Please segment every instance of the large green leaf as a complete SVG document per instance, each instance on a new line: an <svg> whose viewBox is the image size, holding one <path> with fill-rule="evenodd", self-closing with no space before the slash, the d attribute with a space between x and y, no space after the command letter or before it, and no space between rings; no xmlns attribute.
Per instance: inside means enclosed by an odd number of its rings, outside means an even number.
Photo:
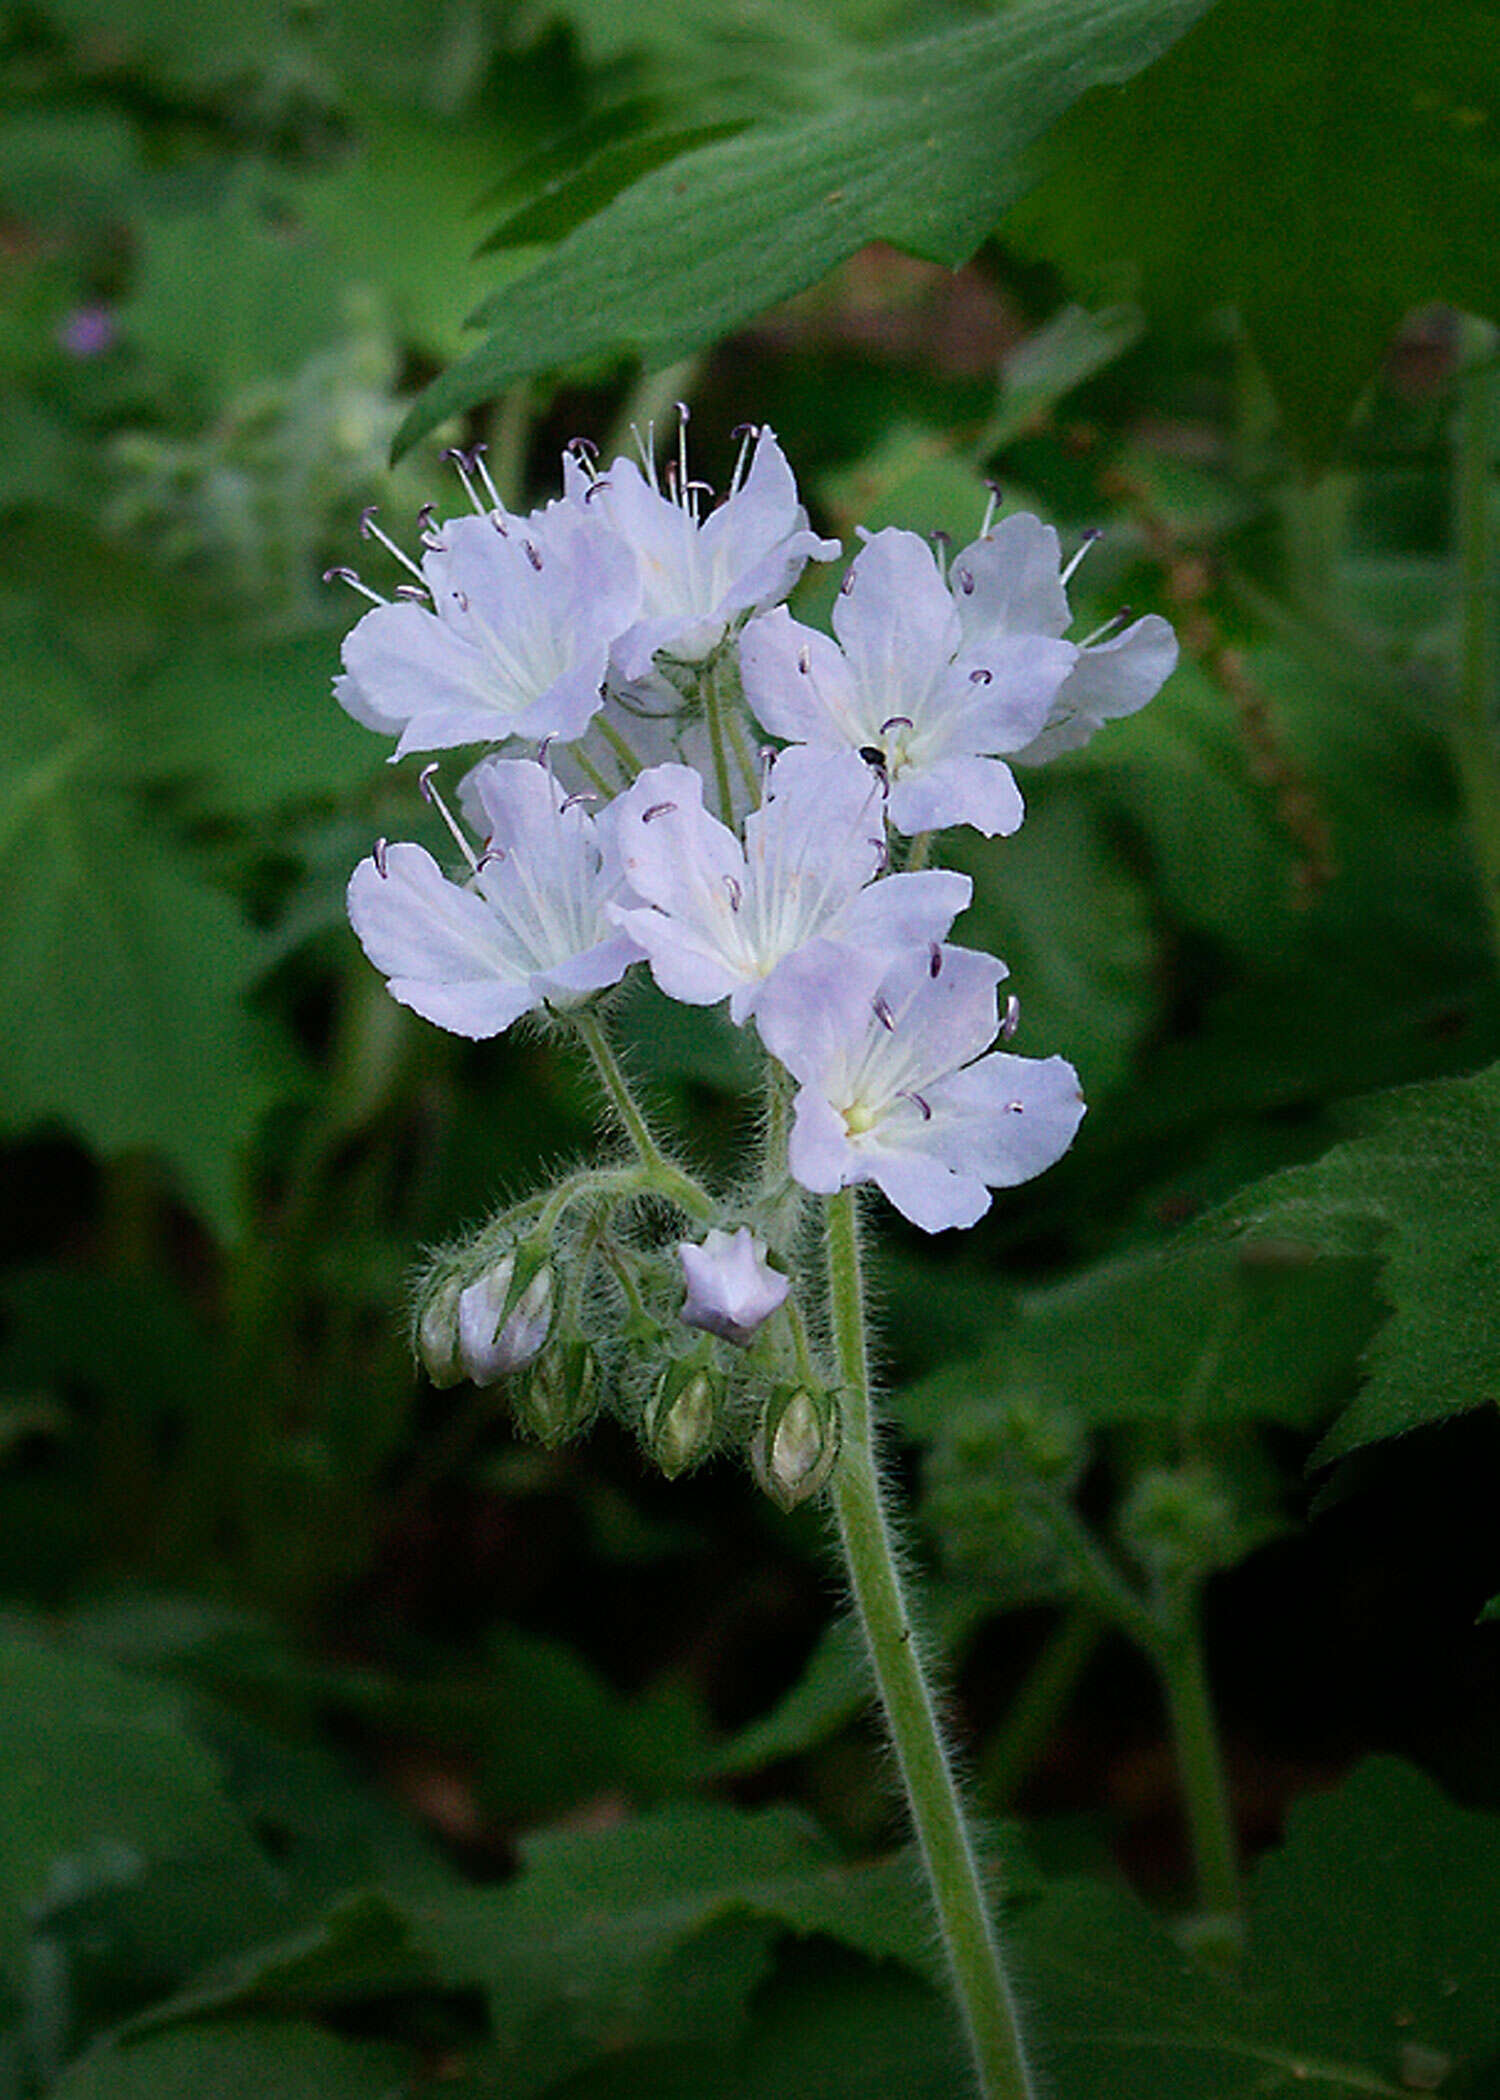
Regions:
<svg viewBox="0 0 1500 2100"><path fill-rule="evenodd" d="M290 1081L288 1053L246 1005L247 990L266 963L266 947L229 898L207 886L168 835L143 825L115 784L133 755L92 708L54 650L14 632L7 637L0 757L6 777L0 796L0 862L8 895L0 957L10 1004L0 1057L0 1121L13 1130L52 1120L70 1125L102 1153L148 1148L161 1153L175 1170L187 1198L226 1235L238 1228L238 1158L265 1104Z"/></svg>
<svg viewBox="0 0 1500 2100"><path fill-rule="evenodd" d="M288 2022L186 2028L95 2052L73 2066L51 2090L51 2100L345 2100L388 2100L406 2090L410 2060L404 2052L376 2043L347 2041L315 2027Z"/></svg>
<svg viewBox="0 0 1500 2100"><path fill-rule="evenodd" d="M1300 445L1316 460L1331 449L1400 317L1414 305L1440 299L1490 315L1500 314L1500 264L1491 232L1500 203L1500 12L1493 0L1223 0L1163 62L1116 94L1082 104L1039 151L1050 176L1015 212L1007 230L1094 285L1132 291L1158 313L1193 317L1236 304Z"/></svg>
<svg viewBox="0 0 1500 2100"><path fill-rule="evenodd" d="M1336 1255L1373 1255L1380 1263L1380 1289L1391 1310L1364 1353L1366 1384L1320 1448L1325 1458L1469 1409L1500 1404L1500 1305L1494 1282L1500 1260L1500 1065L1471 1078L1406 1088L1363 1105L1358 1114L1364 1131L1308 1165L1287 1169L1248 1189L1206 1222L1204 1230L1280 1238Z"/></svg>
<svg viewBox="0 0 1500 2100"><path fill-rule="evenodd" d="M1019 192L1019 154L1089 86L1124 81L1159 55L1203 9L1208 0L1024 0L1000 14L911 39L861 59L829 87L828 105L812 115L720 141L683 155L624 190L530 271L509 281L474 317L489 337L424 395L397 441L406 446L446 416L484 401L513 379L609 351L632 351L654 368L705 345L817 279L869 241L880 238L954 267L970 256Z"/></svg>

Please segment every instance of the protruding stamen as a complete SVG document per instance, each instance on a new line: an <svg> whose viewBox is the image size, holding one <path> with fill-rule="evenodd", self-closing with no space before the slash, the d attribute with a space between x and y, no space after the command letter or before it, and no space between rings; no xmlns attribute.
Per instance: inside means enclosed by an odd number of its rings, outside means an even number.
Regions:
<svg viewBox="0 0 1500 2100"><path fill-rule="evenodd" d="M932 1111L929 1103L921 1094L913 1090L905 1090L900 1097L910 1101L918 1108L924 1122L930 1122L932 1117Z"/></svg>
<svg viewBox="0 0 1500 2100"><path fill-rule="evenodd" d="M410 583L396 586L394 594L396 598L427 605L431 603L431 593L425 585Z"/></svg>
<svg viewBox="0 0 1500 2100"><path fill-rule="evenodd" d="M388 878L387 858L388 840L384 837L379 837L374 843L372 850L372 857L378 876L383 880Z"/></svg>
<svg viewBox="0 0 1500 2100"><path fill-rule="evenodd" d="M900 727L910 729L914 726L912 718L902 715L894 715L885 719L880 726L882 734L888 734L892 729Z"/></svg>
<svg viewBox="0 0 1500 2100"><path fill-rule="evenodd" d="M370 505L361 514L358 527L362 538L378 540L421 584L425 582L420 567L374 522L378 506Z"/></svg>
<svg viewBox="0 0 1500 2100"><path fill-rule="evenodd" d="M799 649L797 659L797 668L800 674L805 676L810 675L811 669L810 647L804 643Z"/></svg>
<svg viewBox="0 0 1500 2100"><path fill-rule="evenodd" d="M584 500L586 504L601 492L606 491L612 486L609 479L603 476L596 476L591 482L585 493Z"/></svg>
<svg viewBox="0 0 1500 2100"><path fill-rule="evenodd" d="M726 873L721 879L728 897L731 912L736 914L740 911L743 901L742 886L734 876Z"/></svg>
<svg viewBox="0 0 1500 2100"><path fill-rule="evenodd" d="M665 814L675 812L677 805L670 801L665 801L650 806L642 812L641 822L648 823Z"/></svg>
<svg viewBox="0 0 1500 2100"><path fill-rule="evenodd" d="M477 514L484 515L486 508L475 486L474 479L479 454L483 446L476 446L471 452L457 446L448 448L441 454L442 461L453 465L463 485L472 507Z"/></svg>
<svg viewBox="0 0 1500 2100"><path fill-rule="evenodd" d="M1018 997L1013 991L1007 994L999 1025L1000 1039L1008 1042L1014 1038L1020 1022L1020 1002Z"/></svg>
<svg viewBox="0 0 1500 2100"><path fill-rule="evenodd" d="M854 572L852 567L845 575L839 586L839 596L847 596L851 594L854 584Z"/></svg>
<svg viewBox="0 0 1500 2100"><path fill-rule="evenodd" d="M506 857L506 850L491 840L475 864L475 874L481 874L489 865L502 863Z"/></svg>
<svg viewBox="0 0 1500 2100"><path fill-rule="evenodd" d="M974 575L970 569L964 567L953 571L962 595L973 595L976 586Z"/></svg>
<svg viewBox="0 0 1500 2100"><path fill-rule="evenodd" d="M469 842L436 789L435 778L440 770L440 761L432 761L420 771L418 781L419 791L425 800L437 810L472 871L477 874L479 866Z"/></svg>
<svg viewBox="0 0 1500 2100"><path fill-rule="evenodd" d="M752 443L760 437L760 428L749 422L738 425L731 433L731 438L739 441L739 448L729 484L728 498L732 500L743 484Z"/></svg>
<svg viewBox="0 0 1500 2100"><path fill-rule="evenodd" d="M576 436L567 441L564 450L572 455L585 467L590 466L599 457L599 447L592 439L585 436Z"/></svg>
<svg viewBox="0 0 1500 2100"><path fill-rule="evenodd" d="M534 544L528 540L523 543L525 555L535 571L540 572L544 566L541 554Z"/></svg>
<svg viewBox="0 0 1500 2100"><path fill-rule="evenodd" d="M990 669L981 666L973 668L969 674L970 682L979 685L989 685L994 681Z"/></svg>
<svg viewBox="0 0 1500 2100"><path fill-rule="evenodd" d="M989 537L996 512L1003 497L1001 485L993 480L986 483L989 493L978 537L984 539Z"/></svg>
<svg viewBox="0 0 1500 2100"><path fill-rule="evenodd" d="M1127 606L1121 608L1108 620L1087 637L1079 646L1085 649L1094 646L1121 633L1134 617L1133 608Z"/></svg>
<svg viewBox="0 0 1500 2100"><path fill-rule="evenodd" d="M867 842L877 855L874 872L877 876L884 871L889 859L889 842L883 837L871 837Z"/></svg>
<svg viewBox="0 0 1500 2100"><path fill-rule="evenodd" d="M563 814L575 807L588 805L597 800L596 792L589 790L584 790L568 795L559 807L559 815Z"/></svg>
<svg viewBox="0 0 1500 2100"><path fill-rule="evenodd" d="M505 506L491 476L485 457L488 448L482 441L471 447L470 459L489 500L491 514L504 514Z"/></svg>
<svg viewBox="0 0 1500 2100"><path fill-rule="evenodd" d="M1103 536L1102 528L1091 528L1085 532L1078 548L1061 573L1061 583L1065 589L1088 550Z"/></svg>
<svg viewBox="0 0 1500 2100"><path fill-rule="evenodd" d="M930 978L935 980L940 976L943 965L943 954L941 945L935 941L930 944L928 965Z"/></svg>
<svg viewBox="0 0 1500 2100"><path fill-rule="evenodd" d="M375 605L385 605L390 602L362 580L352 568L339 564L325 571L322 579L325 584L337 580L348 584Z"/></svg>
<svg viewBox="0 0 1500 2100"><path fill-rule="evenodd" d="M895 1020L889 1005L884 996L878 994L872 1002L872 1009L877 1020L889 1032L895 1032Z"/></svg>
<svg viewBox="0 0 1500 2100"><path fill-rule="evenodd" d="M952 544L951 535L943 529L936 529L929 535L939 572L946 584L947 578L947 566Z"/></svg>

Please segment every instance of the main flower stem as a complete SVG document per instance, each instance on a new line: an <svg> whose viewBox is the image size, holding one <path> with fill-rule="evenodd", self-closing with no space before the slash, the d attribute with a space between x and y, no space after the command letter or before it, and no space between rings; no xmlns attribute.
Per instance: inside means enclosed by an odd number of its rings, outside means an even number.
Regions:
<svg viewBox="0 0 1500 2100"><path fill-rule="evenodd" d="M1222 1932L1226 1954L1237 1950L1241 1929L1241 1896L1234 1824L1220 1738L1208 1680L1197 1597L1185 1600L1176 1625L1157 1642L1155 1657L1164 1690L1188 1823L1199 1907Z"/></svg>
<svg viewBox="0 0 1500 2100"><path fill-rule="evenodd" d="M842 1387L842 1445L831 1484L844 1556L929 1881L983 2100L1034 2100L1014 2006L977 1862L909 1620L882 1498L876 1462L855 1190L848 1189L828 1199L826 1224L831 1313Z"/></svg>
<svg viewBox="0 0 1500 2100"><path fill-rule="evenodd" d="M710 1223L718 1213L710 1195L660 1150L597 1015L579 1008L570 1017L590 1055L593 1065L616 1117L633 1146L655 1192L668 1199L694 1219Z"/></svg>

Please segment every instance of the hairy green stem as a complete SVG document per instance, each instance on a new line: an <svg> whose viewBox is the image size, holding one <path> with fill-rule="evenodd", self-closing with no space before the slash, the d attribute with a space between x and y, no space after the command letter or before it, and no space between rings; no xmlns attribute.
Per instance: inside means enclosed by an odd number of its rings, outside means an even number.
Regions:
<svg viewBox="0 0 1500 2100"><path fill-rule="evenodd" d="M635 1150L653 1191L674 1203L688 1215L702 1222L712 1222L718 1210L705 1190L662 1152L655 1140L597 1014L579 1008L570 1017L590 1055L593 1065L616 1117Z"/></svg>
<svg viewBox="0 0 1500 2100"><path fill-rule="evenodd" d="M831 1314L842 1387L842 1444L831 1484L845 1561L910 1807L984 2100L1034 2100L1017 2019L998 1940L928 1685L917 1653L882 1499L876 1460L855 1190L849 1189L828 1199L826 1223Z"/></svg>
<svg viewBox="0 0 1500 2100"><path fill-rule="evenodd" d="M1461 617L1460 659L1450 723L1450 742L1466 808L1484 906L1496 955L1500 960L1500 725L1497 721L1497 676L1500 663L1496 600L1496 501L1492 486L1500 401L1500 372L1495 331L1486 323L1465 322L1467 365L1462 379L1455 448L1454 516Z"/></svg>

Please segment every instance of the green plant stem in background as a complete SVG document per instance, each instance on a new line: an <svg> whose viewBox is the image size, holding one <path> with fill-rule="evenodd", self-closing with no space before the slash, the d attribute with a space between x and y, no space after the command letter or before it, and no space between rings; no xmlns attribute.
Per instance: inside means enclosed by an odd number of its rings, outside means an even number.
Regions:
<svg viewBox="0 0 1500 2100"><path fill-rule="evenodd" d="M1003 1723L986 1746L978 1771L978 1783L987 1806L996 1812L1006 1812L1055 1735L1059 1721L1100 1644L1107 1622L1087 1606L1076 1606L1064 1613L1048 1638L1013 1702Z"/></svg>
<svg viewBox="0 0 1500 2100"><path fill-rule="evenodd" d="M1464 799L1482 893L1496 955L1500 962L1500 736L1496 716L1497 677L1496 558L1496 500L1491 484L1500 444L1500 371L1495 330L1487 323L1468 319L1464 325L1465 358L1455 436L1454 516L1461 631L1458 673L1450 722L1450 741Z"/></svg>
<svg viewBox="0 0 1500 2100"><path fill-rule="evenodd" d="M1221 1744L1209 1685L1199 1611L1195 1597L1184 1601L1170 1632L1164 1629L1153 1654L1164 1687L1176 1759L1187 1816L1199 1907L1221 1932L1226 1954L1237 1950L1241 1932L1241 1894L1235 1834Z"/></svg>
<svg viewBox="0 0 1500 2100"><path fill-rule="evenodd" d="M588 1051L612 1109L648 1175L653 1191L674 1203L695 1220L711 1223L718 1213L711 1197L687 1174L662 1152L651 1132L597 1015L581 1008L569 1017Z"/></svg>
<svg viewBox="0 0 1500 2100"><path fill-rule="evenodd" d="M1031 2100L1034 2094L1000 1947L907 1610L881 1493L874 1442L856 1192L849 1188L827 1200L827 1245L832 1325L841 1378L842 1443L831 1486L845 1562L922 1853L984 2100Z"/></svg>

